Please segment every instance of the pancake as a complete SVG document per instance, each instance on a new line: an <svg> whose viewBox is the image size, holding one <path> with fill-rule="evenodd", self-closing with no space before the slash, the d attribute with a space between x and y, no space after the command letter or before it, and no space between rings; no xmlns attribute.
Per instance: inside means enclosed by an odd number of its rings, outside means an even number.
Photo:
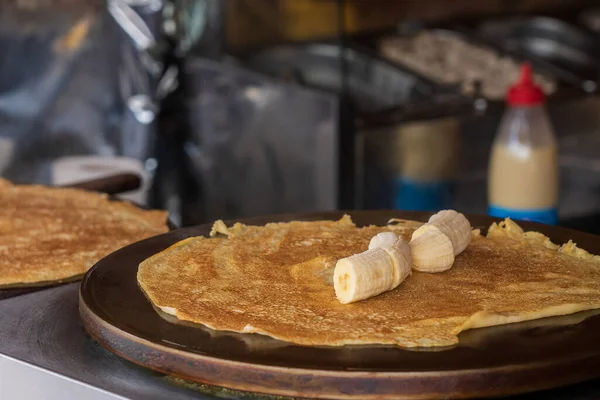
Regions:
<svg viewBox="0 0 600 400"><path fill-rule="evenodd" d="M38 286L77 279L103 257L126 245L167 231L167 213L162 211L145 211L130 203L110 200L106 195L73 189L62 189L31 185L14 185L8 181L0 179L0 288Z"/></svg>
<svg viewBox="0 0 600 400"><path fill-rule="evenodd" d="M372 226L357 228L347 216L338 221L274 223L260 227L237 224L229 228L222 223L215 223L212 234L225 236L188 238L142 262L137 273L138 284L156 307L180 320L198 323L215 330L262 334L291 343L316 346L369 345L381 344L408 347L452 346L458 343L458 334L464 330L569 314L600 308L600 258L589 254L572 243L559 247L539 233L525 233L511 220L490 227L486 237L476 231L468 248L456 258L454 265L449 271L435 274L415 272L396 289L363 301L344 305L336 299L331 279L336 260L367 250L370 238L380 232L392 230L408 239L419 223L407 221L395 226Z"/></svg>

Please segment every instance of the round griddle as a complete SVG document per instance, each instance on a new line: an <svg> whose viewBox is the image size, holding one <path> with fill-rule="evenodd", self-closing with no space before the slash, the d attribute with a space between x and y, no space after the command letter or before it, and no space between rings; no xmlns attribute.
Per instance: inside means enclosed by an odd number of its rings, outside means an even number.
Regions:
<svg viewBox="0 0 600 400"><path fill-rule="evenodd" d="M289 344L260 335L217 332L201 326L175 320L157 312L139 288L136 279L138 264L148 257L189 236L208 235L211 225L203 225L174 231L130 245L108 256L96 264L83 279L80 291L80 313L85 327L92 337L109 350L135 363L157 371L204 383L236 389L280 395L328 398L460 398L516 394L574 383L600 376L600 312L589 312L495 327L471 330L460 334L460 344L450 349L418 351L386 346L308 347ZM600 237L565 229L523 222L524 229L543 232L556 242L561 243L571 239L592 253L600 254ZM349 213L357 225L373 224L384 225L392 217L426 221L430 214L388 211L358 211ZM302 220L339 219L343 211L247 219L239 222L260 225L270 222ZM487 217L468 216L473 226L487 228L494 219Z"/></svg>

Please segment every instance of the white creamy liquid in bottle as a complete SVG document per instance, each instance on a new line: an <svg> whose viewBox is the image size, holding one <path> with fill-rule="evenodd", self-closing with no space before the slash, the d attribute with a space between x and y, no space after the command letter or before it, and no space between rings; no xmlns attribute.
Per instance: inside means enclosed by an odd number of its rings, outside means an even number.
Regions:
<svg viewBox="0 0 600 400"><path fill-rule="evenodd" d="M550 224L557 224L558 186L558 170L557 147L555 136L545 110L543 93L531 80L531 71L528 65L524 65L520 82L511 88L507 98L508 108L503 118L492 148L489 170L488 187L489 214L496 217L535 221Z"/></svg>

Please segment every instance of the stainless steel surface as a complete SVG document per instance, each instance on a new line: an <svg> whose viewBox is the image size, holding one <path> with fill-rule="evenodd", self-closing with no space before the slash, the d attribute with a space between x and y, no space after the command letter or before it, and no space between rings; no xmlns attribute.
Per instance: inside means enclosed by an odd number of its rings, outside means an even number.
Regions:
<svg viewBox="0 0 600 400"><path fill-rule="evenodd" d="M119 396L132 399L207 399L211 398L199 392L170 383L167 377L138 367L106 351L88 337L81 325L78 312L78 294L79 282L38 292L0 301L0 353L59 375L58 380L36 373L9 359L2 359L0 363L0 383L10 370L14 372L18 368L23 372L19 376L23 385L43 385L48 382L53 382L46 389L50 390L52 385L60 385L74 390L83 383ZM68 377L76 381L71 385L59 380ZM74 392L65 392L61 398L69 398ZM11 386L19 382L11 380ZM26 392L27 386L20 389ZM2 396L0 391L0 398L11 398Z"/></svg>
<svg viewBox="0 0 600 400"><path fill-rule="evenodd" d="M554 18L544 17L522 17L496 21L485 22L479 29L479 34L488 39L497 42L507 51L542 60L564 71L580 78L584 90L591 91L596 89L596 84L600 79L600 47L591 35L575 26Z"/></svg>
<svg viewBox="0 0 600 400"><path fill-rule="evenodd" d="M330 43L315 43L309 44L282 46L266 50L250 58L245 62L252 68L270 75L338 93L343 89L342 60L345 60L347 67L347 85L351 96L360 111L375 111L427 99L437 90L433 83L419 77L415 74L402 69L356 48L348 47L341 55L339 45Z"/></svg>
<svg viewBox="0 0 600 400"><path fill-rule="evenodd" d="M103 400L120 400L125 398L55 373L17 359L0 354L0 398L25 400L44 399L52 400L57 399L65 400L70 399Z"/></svg>

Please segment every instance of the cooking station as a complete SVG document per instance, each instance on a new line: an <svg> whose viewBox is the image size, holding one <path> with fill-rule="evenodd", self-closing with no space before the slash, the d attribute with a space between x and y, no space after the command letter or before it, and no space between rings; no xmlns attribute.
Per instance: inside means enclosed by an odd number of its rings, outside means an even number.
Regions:
<svg viewBox="0 0 600 400"><path fill-rule="evenodd" d="M276 398L274 397L207 386L168 376L136 365L106 350L88 335L83 326L79 309L79 295L80 283L76 282L21 294L6 296L0 303L0 398L88 399L214 399L218 398L237 399ZM509 397L513 399L559 399L566 398L578 400L597 399L600 395L600 379L556 389ZM557 338L579 331L579 324L551 325L549 330L544 330L543 323L538 327L521 328L518 336L522 341L543 339L547 332ZM597 370L597 362L591 358L586 368ZM600 315L587 316L586 321L598 320ZM118 301L119 307L130 307ZM486 379L491 385L501 384ZM516 338L508 334L508 342ZM183 233L192 231L184 228ZM499 342L491 342L494 347Z"/></svg>
<svg viewBox="0 0 600 400"><path fill-rule="evenodd" d="M344 38L345 48L336 40L314 39L306 43L282 44L255 52L230 54L236 63L231 65L192 55L180 75L190 88L185 108L191 127L180 149L188 169L186 190L169 188L177 180L159 169L181 161L146 155L146 140L154 136L152 125L136 114L148 116L149 110L131 100L146 99L138 93L122 102L132 108L127 132L135 134L133 138L120 138L120 143L137 143L142 150L125 155L145 161L144 167L156 174L157 208L169 209L172 218L186 226L224 217L235 218L277 212L313 210L394 208L392 196L383 196L377 183L404 172L392 165L398 153L370 153L370 149L393 148L405 126L415 124L425 132L461 136L465 151L473 154L456 167L453 207L479 216L486 213L485 178L490 145L503 108L501 98L486 97L480 81L463 86L383 54L379 39L388 36L403 41L425 34L481 47L510 62L530 61L536 71L551 79L557 90L549 97L549 108L560 140L561 198L561 225L599 234L600 208L598 138L600 95L600 10L566 21L556 16L508 17L479 24L423 25L400 24L381 34ZM107 350L87 333L80 314L80 280L51 287L0 290L0 399L276 399L285 397L233 390L183 379L140 366ZM600 378L554 389L507 397L513 400L556 399L593 400L600 398ZM115 195L141 187L140 176L125 174L110 178L86 182L78 188ZM26 182L32 176L51 185L44 162L24 174L18 161L1 176ZM280 133L293 126L300 133L296 139L310 144L304 153L315 158L290 157L300 147ZM260 173L247 180L250 168L240 162L249 159L279 179L264 179ZM599 372L597 345L584 368ZM545 336L533 327L521 329L530 340ZM554 334L569 333L582 325L559 325ZM134 62L130 75L139 77L145 70ZM304 196L279 196L285 189L298 190ZM600 315L589 316L593 326L600 326ZM216 172L227 168L233 173L225 179ZM230 92L243 93L232 105ZM32 148L41 149L52 146L37 142ZM339 153L348 155L337 167ZM137 11L154 15L159 9ZM497 388L512 382L492 382ZM357 142L346 141L350 131ZM97 85L102 92L110 85ZM253 128L252 120L263 121ZM274 153L261 154L266 147ZM278 117L285 123L272 124ZM80 139L87 146L88 135ZM267 99L272 107L262 107ZM131 305L114 302L123 308Z"/></svg>

